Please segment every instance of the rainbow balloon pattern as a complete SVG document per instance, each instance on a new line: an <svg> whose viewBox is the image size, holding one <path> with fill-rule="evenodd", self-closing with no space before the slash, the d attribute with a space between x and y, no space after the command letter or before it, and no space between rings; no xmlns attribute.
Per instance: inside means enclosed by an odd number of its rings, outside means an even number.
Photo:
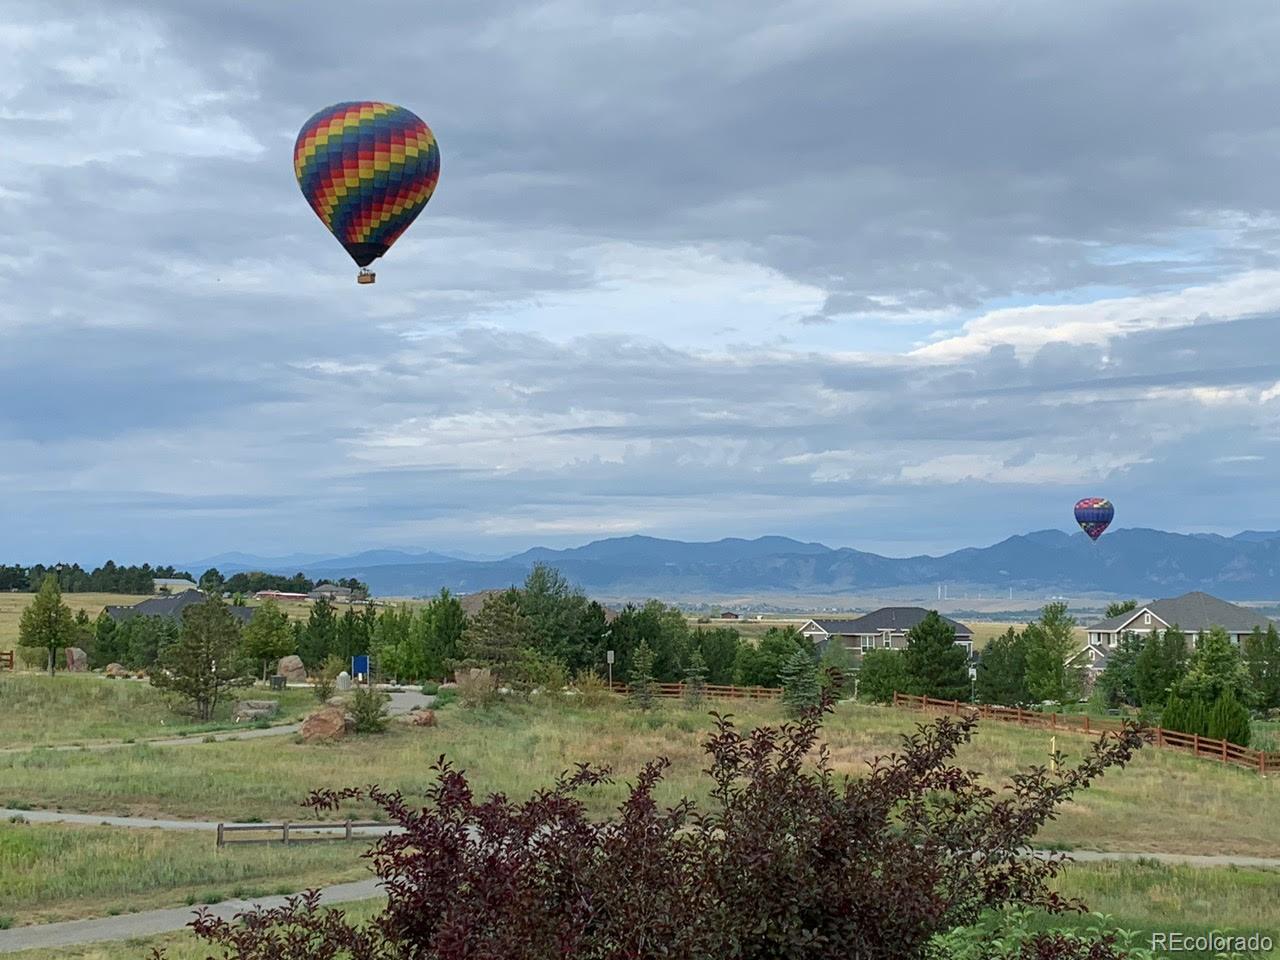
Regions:
<svg viewBox="0 0 1280 960"><path fill-rule="evenodd" d="M304 124L297 137L294 152L295 171L301 190L314 211L361 268L383 255L423 210L439 182L440 153L432 130L408 109L378 101L341 102L319 111Z"/></svg>
<svg viewBox="0 0 1280 960"><path fill-rule="evenodd" d="M1108 527L1114 518L1114 508L1109 500L1102 498L1086 498L1077 502L1074 511L1075 520L1090 539L1096 541Z"/></svg>

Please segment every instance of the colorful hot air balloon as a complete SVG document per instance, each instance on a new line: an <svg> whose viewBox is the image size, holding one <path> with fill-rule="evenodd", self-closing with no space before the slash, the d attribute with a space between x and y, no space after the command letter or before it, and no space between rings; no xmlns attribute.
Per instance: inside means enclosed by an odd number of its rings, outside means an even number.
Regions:
<svg viewBox="0 0 1280 960"><path fill-rule="evenodd" d="M296 139L294 154L295 173L303 193L317 215L361 268L359 282L372 283L374 275L365 268L376 258L382 256L425 207L437 185L440 162L439 150L432 131L418 116L401 107L378 101L342 102L319 111L304 124Z"/></svg>
<svg viewBox="0 0 1280 960"><path fill-rule="evenodd" d="M1101 498L1086 498L1077 502L1074 511L1075 519L1082 529L1092 540L1096 541L1110 524L1114 516L1114 508L1109 500Z"/></svg>

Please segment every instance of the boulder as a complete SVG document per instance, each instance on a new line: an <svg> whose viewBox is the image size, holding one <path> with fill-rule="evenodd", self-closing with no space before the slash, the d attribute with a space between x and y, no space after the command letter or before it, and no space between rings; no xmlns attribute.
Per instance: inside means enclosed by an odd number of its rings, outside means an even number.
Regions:
<svg viewBox="0 0 1280 960"><path fill-rule="evenodd" d="M347 692L351 690L352 684L352 679L349 673L344 670L337 675L335 682L335 689L339 692Z"/></svg>
<svg viewBox="0 0 1280 960"><path fill-rule="evenodd" d="M433 727L437 725L437 719L434 710L426 709L428 710L415 710L405 714L393 718L398 722L408 725L419 727Z"/></svg>
<svg viewBox="0 0 1280 960"><path fill-rule="evenodd" d="M305 719L300 732L304 741L309 742L329 741L342 739L349 731L348 715L340 707L326 706L314 712Z"/></svg>
<svg viewBox="0 0 1280 960"><path fill-rule="evenodd" d="M83 649L76 647L69 647L65 649L67 667L68 671L74 673L85 672L87 669L87 654Z"/></svg>
<svg viewBox="0 0 1280 960"><path fill-rule="evenodd" d="M306 669L301 658L295 655L291 655L280 659L277 668L277 674L285 677L287 683L305 683L307 678Z"/></svg>
<svg viewBox="0 0 1280 960"><path fill-rule="evenodd" d="M104 673L107 678L128 678L131 672L121 664L114 662L108 664L105 668Z"/></svg>
<svg viewBox="0 0 1280 960"><path fill-rule="evenodd" d="M279 703L275 700L245 700L237 702L234 713L234 720L239 721L266 719L274 718L278 713Z"/></svg>

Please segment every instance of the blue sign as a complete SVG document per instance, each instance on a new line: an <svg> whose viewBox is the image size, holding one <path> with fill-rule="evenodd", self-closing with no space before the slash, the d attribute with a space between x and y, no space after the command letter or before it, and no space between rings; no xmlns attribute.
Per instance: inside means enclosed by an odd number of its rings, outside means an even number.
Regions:
<svg viewBox="0 0 1280 960"><path fill-rule="evenodd" d="M353 677L367 677L369 674L369 659L368 655L352 656L352 668L351 673Z"/></svg>

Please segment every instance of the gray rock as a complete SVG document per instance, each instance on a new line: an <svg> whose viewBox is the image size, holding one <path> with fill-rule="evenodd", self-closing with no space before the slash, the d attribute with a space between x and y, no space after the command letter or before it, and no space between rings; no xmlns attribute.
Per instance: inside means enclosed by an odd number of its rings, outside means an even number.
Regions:
<svg viewBox="0 0 1280 960"><path fill-rule="evenodd" d="M340 692L346 692L351 690L352 684L352 678L346 671L342 671L338 675L335 681L335 689Z"/></svg>
<svg viewBox="0 0 1280 960"><path fill-rule="evenodd" d="M305 683L307 678L306 669L300 657L291 655L280 659L277 669L277 674L285 677L288 683Z"/></svg>
<svg viewBox="0 0 1280 960"><path fill-rule="evenodd" d="M87 671L87 654L83 649L76 647L68 647L65 651L68 671L78 673Z"/></svg>
<svg viewBox="0 0 1280 960"><path fill-rule="evenodd" d="M236 721L267 719L274 718L278 714L279 708L278 701L272 700L246 700L237 702L234 714Z"/></svg>

